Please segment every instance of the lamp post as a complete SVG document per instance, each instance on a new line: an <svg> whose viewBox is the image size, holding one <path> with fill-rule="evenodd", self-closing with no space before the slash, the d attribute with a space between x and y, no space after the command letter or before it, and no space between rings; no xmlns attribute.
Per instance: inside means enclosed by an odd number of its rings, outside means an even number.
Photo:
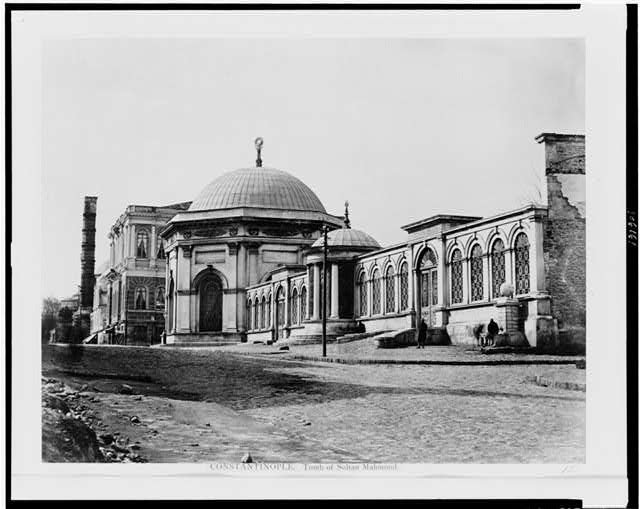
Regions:
<svg viewBox="0 0 640 509"><path fill-rule="evenodd" d="M323 255L322 278L322 356L326 358L326 312L327 278L326 268L327 262L328 240L327 236L328 232L328 228L325 224L323 228Z"/></svg>

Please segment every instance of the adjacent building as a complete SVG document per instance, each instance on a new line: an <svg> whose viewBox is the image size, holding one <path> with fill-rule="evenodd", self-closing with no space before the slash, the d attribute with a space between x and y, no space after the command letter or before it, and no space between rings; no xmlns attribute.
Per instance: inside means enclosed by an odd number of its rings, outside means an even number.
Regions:
<svg viewBox="0 0 640 509"><path fill-rule="evenodd" d="M97 343L147 345L160 343L164 328L166 285L166 259L164 241L158 234L171 218L181 211L187 209L190 202L158 207L152 206L130 205L112 226L108 235L110 252L109 260L103 264L96 278L93 297L93 311L91 315L91 334Z"/></svg>

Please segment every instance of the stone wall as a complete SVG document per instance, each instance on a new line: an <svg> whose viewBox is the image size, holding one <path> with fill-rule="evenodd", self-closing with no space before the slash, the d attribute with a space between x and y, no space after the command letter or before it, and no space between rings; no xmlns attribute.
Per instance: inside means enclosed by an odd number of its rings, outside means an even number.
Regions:
<svg viewBox="0 0 640 509"><path fill-rule="evenodd" d="M545 144L545 169L547 184L548 217L545 223L544 238L545 274L547 288L552 297L551 304L551 313L557 320L560 333L560 348L566 346L585 345L586 307L586 245L585 140L584 136L546 134L539 136L538 141Z"/></svg>

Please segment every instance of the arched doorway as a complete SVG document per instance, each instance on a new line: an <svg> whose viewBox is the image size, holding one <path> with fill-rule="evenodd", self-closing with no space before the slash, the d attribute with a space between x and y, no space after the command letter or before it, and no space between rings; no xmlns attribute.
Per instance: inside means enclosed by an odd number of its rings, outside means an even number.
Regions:
<svg viewBox="0 0 640 509"><path fill-rule="evenodd" d="M220 332L222 329L222 300L223 296L221 279L215 274L211 273L205 276L200 282L198 287L199 297L199 332Z"/></svg>
<svg viewBox="0 0 640 509"><path fill-rule="evenodd" d="M429 327L435 326L435 314L434 309L438 302L438 274L436 257L434 251L428 248L424 252L420 260L418 272L420 289L419 291L421 316Z"/></svg>
<svg viewBox="0 0 640 509"><path fill-rule="evenodd" d="M278 289L276 296L276 318L275 337L275 341L284 337L284 328L286 324L285 315L285 300L284 291L282 285Z"/></svg>

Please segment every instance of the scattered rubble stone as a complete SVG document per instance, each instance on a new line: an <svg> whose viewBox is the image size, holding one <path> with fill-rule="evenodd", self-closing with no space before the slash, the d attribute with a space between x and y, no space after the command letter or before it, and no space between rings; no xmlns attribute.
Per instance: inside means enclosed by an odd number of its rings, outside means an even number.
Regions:
<svg viewBox="0 0 640 509"><path fill-rule="evenodd" d="M119 432L95 434L95 414L84 404L79 404L83 397L60 381L42 378L42 457L45 462L133 462L143 463L147 460L132 450L139 450L141 446L137 443L129 447L129 439L121 436ZM131 423L140 423L138 416L131 416ZM83 386L82 390L89 386ZM84 401L92 401L88 398Z"/></svg>

